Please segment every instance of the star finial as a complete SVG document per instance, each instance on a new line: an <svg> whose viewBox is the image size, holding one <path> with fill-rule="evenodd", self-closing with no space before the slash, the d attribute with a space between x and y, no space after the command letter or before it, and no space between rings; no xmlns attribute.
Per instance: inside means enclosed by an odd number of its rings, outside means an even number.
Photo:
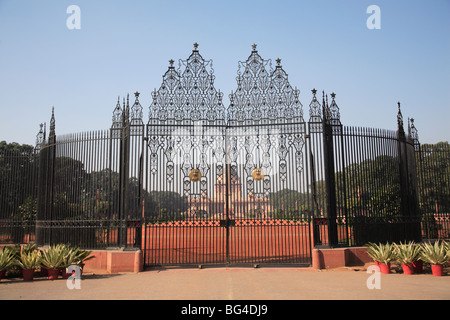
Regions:
<svg viewBox="0 0 450 320"><path fill-rule="evenodd" d="M253 51L256 51L257 45L255 44L252 45Z"/></svg>
<svg viewBox="0 0 450 320"><path fill-rule="evenodd" d="M276 61L279 67L280 65L281 67L281 59L279 58L277 59L276 60Z"/></svg>
<svg viewBox="0 0 450 320"><path fill-rule="evenodd" d="M197 41L195 44L194 42L194 50L197 50L199 45L198 45Z"/></svg>
<svg viewBox="0 0 450 320"><path fill-rule="evenodd" d="M136 98L138 98L140 94L137 90L135 93L134 93Z"/></svg>
<svg viewBox="0 0 450 320"><path fill-rule="evenodd" d="M170 67L173 67L174 61L172 58L171 60L169 60Z"/></svg>

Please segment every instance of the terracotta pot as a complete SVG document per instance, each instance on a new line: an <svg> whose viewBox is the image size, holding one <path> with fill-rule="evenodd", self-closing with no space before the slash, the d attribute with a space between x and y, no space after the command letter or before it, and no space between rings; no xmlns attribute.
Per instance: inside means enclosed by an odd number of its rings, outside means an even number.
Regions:
<svg viewBox="0 0 450 320"><path fill-rule="evenodd" d="M442 276L443 274L443 265L431 265L431 268L433 276Z"/></svg>
<svg viewBox="0 0 450 320"><path fill-rule="evenodd" d="M421 260L417 260L412 263L414 268L414 272L417 274L422 274L423 272L423 261Z"/></svg>
<svg viewBox="0 0 450 320"><path fill-rule="evenodd" d="M35 269L27 269L25 270L26 269L22 270L23 280L26 281L33 281L34 277Z"/></svg>
<svg viewBox="0 0 450 320"><path fill-rule="evenodd" d="M58 269L48 269L48 279L51 280L56 280L58 278L60 270Z"/></svg>
<svg viewBox="0 0 450 320"><path fill-rule="evenodd" d="M414 268L413 264L402 264L403 273L407 275L415 274L414 273Z"/></svg>
<svg viewBox="0 0 450 320"><path fill-rule="evenodd" d="M48 276L48 269L45 267L41 266L40 271L40 275L46 277Z"/></svg>
<svg viewBox="0 0 450 320"><path fill-rule="evenodd" d="M379 265L381 273L384 274L389 274L391 273L390 266L391 268L391 264L390 263L384 264L385 263L380 263Z"/></svg>
<svg viewBox="0 0 450 320"><path fill-rule="evenodd" d="M67 268L63 267L60 268L61 274L63 279L68 279L70 275L67 272Z"/></svg>

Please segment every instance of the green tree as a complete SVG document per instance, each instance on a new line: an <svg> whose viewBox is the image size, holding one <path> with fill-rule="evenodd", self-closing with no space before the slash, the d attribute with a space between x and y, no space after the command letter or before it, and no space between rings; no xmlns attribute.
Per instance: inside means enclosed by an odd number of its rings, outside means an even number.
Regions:
<svg viewBox="0 0 450 320"><path fill-rule="evenodd" d="M419 152L416 152L416 160L418 176L419 196L419 202L424 214L429 213L450 213L450 146L448 142L440 142L436 144L425 144L421 146Z"/></svg>
<svg viewBox="0 0 450 320"><path fill-rule="evenodd" d="M38 157L31 145L21 145L17 143L7 143L1 140L0 145L0 218L20 218L19 207L24 204L28 197L37 198Z"/></svg>
<svg viewBox="0 0 450 320"><path fill-rule="evenodd" d="M308 210L310 210L309 203L308 194L289 189L284 189L279 191L270 193L269 198L270 206L272 211L268 214L275 218L299 218L302 216L307 215Z"/></svg>
<svg viewBox="0 0 450 320"><path fill-rule="evenodd" d="M188 203L187 198L180 195L179 193L170 191L152 191L144 198L146 199L145 206L145 216L155 218L163 218L173 220L177 220L181 218L181 214L187 211L188 207Z"/></svg>

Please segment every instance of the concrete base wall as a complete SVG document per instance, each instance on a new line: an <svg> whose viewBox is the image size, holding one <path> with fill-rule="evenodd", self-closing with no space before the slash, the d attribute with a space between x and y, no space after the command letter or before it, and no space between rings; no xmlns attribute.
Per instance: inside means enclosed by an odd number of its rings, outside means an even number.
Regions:
<svg viewBox="0 0 450 320"><path fill-rule="evenodd" d="M134 251L112 250L92 250L93 258L85 262L84 271L89 273L106 274L114 274L122 272L142 272L144 269L143 252L140 250ZM354 247L352 248L312 249L312 267L316 269L324 269L344 267L361 266L373 260L367 255L367 247Z"/></svg>
<svg viewBox="0 0 450 320"><path fill-rule="evenodd" d="M91 255L95 258L86 261L84 268L85 272L113 274L123 272L139 272L143 271L143 260L142 251L133 251L111 250L93 250Z"/></svg>
<svg viewBox="0 0 450 320"><path fill-rule="evenodd" d="M353 248L345 248L323 249L313 249L312 254L312 267L316 269L323 269L343 267L359 266L363 266L365 263L372 262L372 259L368 256L367 251L367 247L355 247Z"/></svg>

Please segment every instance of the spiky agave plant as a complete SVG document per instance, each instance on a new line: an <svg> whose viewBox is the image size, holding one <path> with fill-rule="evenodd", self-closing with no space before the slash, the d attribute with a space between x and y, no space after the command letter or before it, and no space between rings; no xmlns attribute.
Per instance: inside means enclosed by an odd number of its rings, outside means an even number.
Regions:
<svg viewBox="0 0 450 320"><path fill-rule="evenodd" d="M380 243L379 244L373 243L369 243L368 246L368 250L367 252L370 257L375 261L380 263L387 264L394 260L395 256L394 250L393 249L393 245L392 245L388 243L384 244Z"/></svg>
<svg viewBox="0 0 450 320"><path fill-rule="evenodd" d="M25 270L35 269L36 268L40 265L41 259L41 253L38 251L30 251L28 252L20 252L19 256L17 258L16 256L15 264Z"/></svg>
<svg viewBox="0 0 450 320"><path fill-rule="evenodd" d="M433 244L429 243L423 243L421 246L421 259L426 262L432 265L442 265L446 263L450 256L448 252L446 243L442 241L437 241Z"/></svg>
<svg viewBox="0 0 450 320"><path fill-rule="evenodd" d="M13 251L8 248L5 247L0 250L0 271L2 271L6 270L10 268L14 265L15 259L15 255Z"/></svg>
<svg viewBox="0 0 450 320"><path fill-rule="evenodd" d="M83 250L79 248L74 248L74 260L75 264L83 264L87 261L94 258L96 256L91 255L92 251L84 250Z"/></svg>
<svg viewBox="0 0 450 320"><path fill-rule="evenodd" d="M77 248L72 247L69 245L62 245L61 249L63 258L63 261L61 267L67 268L68 267L71 265L76 264Z"/></svg>
<svg viewBox="0 0 450 320"><path fill-rule="evenodd" d="M408 265L420 259L421 253L421 246L417 244L413 241L411 241L407 243L394 244L394 248L395 258L400 263Z"/></svg>
<svg viewBox="0 0 450 320"><path fill-rule="evenodd" d="M63 252L64 247L61 245L53 245L42 251L42 264L49 269L56 269L62 266L62 265L64 261L64 250Z"/></svg>
<svg viewBox="0 0 450 320"><path fill-rule="evenodd" d="M450 242L448 241L443 241L447 252L447 259L450 260Z"/></svg>

